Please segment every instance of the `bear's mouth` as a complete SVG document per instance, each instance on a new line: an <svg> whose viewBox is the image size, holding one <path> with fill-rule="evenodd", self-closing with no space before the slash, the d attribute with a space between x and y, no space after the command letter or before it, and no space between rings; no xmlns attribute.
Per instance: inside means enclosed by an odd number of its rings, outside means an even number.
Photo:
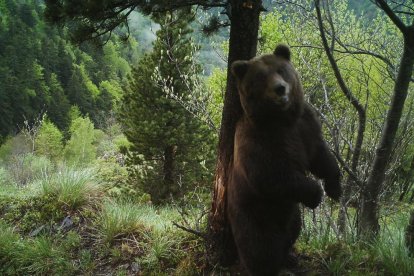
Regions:
<svg viewBox="0 0 414 276"><path fill-rule="evenodd" d="M285 95L285 96L274 98L273 101L277 106L277 108L282 109L280 110L285 111L289 106L290 105L289 96Z"/></svg>

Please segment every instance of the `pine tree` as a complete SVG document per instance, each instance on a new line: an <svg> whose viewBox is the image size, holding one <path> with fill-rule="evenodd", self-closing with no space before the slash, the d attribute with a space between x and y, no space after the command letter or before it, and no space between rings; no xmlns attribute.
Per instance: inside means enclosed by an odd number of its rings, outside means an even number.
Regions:
<svg viewBox="0 0 414 276"><path fill-rule="evenodd" d="M193 55L194 45L189 36L191 32L188 23L193 14L188 10L183 11L169 12L164 16L155 19L161 26L152 52L143 56L138 67L134 69L124 96L120 119L126 127L125 133L131 144L129 161L133 169L138 164L150 164L155 169L148 171L144 180L144 190L151 194L153 201L157 203L165 201L171 196L177 196L191 186L193 181L199 182L203 180L203 174L202 161L212 159L211 148L215 146L211 135L205 126L188 112L180 103L172 98L172 94L182 101L186 101L192 96L191 92L195 89L194 76L200 73L200 67L194 64ZM142 172L136 170L131 173L136 176Z"/></svg>

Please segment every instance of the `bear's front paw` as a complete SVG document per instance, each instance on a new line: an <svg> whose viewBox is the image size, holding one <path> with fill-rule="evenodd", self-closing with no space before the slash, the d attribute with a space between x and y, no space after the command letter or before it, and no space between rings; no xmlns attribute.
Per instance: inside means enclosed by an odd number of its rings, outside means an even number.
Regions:
<svg viewBox="0 0 414 276"><path fill-rule="evenodd" d="M328 197L332 198L333 200L338 201L342 194L342 190L340 185L338 182L334 183L330 183L326 182L324 186L324 189Z"/></svg>
<svg viewBox="0 0 414 276"><path fill-rule="evenodd" d="M322 200L323 191L319 184L317 185L312 186L312 189L309 189L309 190L305 196L305 197L302 203L306 206L312 209L314 209L319 205Z"/></svg>

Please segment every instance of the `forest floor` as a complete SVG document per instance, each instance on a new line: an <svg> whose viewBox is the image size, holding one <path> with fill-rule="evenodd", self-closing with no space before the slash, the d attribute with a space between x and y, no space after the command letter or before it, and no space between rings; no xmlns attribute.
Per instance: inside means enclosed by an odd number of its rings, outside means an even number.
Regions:
<svg viewBox="0 0 414 276"><path fill-rule="evenodd" d="M208 204L201 201L191 205L184 206L176 204L159 207L153 206L144 196L135 201L123 199L108 193L110 189L99 181L90 170L76 170L69 169L61 171L59 175L47 175L22 187L0 182L0 275L230 275L229 270L207 266L205 261L204 242L201 238L175 227L173 222L198 230L205 228L205 219L199 217ZM401 206L383 209L381 234L378 240L369 243L359 241L351 231L346 239L337 236L334 223L328 218L335 216L335 207L328 201L315 211L304 210L304 225L301 236L296 245L298 265L281 273L286 275L414 275L414 259L410 257L404 245L404 229L408 219L409 206Z"/></svg>

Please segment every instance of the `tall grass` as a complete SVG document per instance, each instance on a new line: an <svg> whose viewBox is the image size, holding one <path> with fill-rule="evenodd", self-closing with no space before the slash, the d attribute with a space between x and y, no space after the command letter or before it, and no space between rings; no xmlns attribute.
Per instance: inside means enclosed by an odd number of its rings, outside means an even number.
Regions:
<svg viewBox="0 0 414 276"><path fill-rule="evenodd" d="M71 168L64 168L60 171L50 175L44 174L43 178L38 181L41 188L41 193L46 196L56 196L57 200L62 203L71 210L75 210L92 203L102 196L102 188L98 183L95 177L93 170L87 169L80 170Z"/></svg>
<svg viewBox="0 0 414 276"><path fill-rule="evenodd" d="M408 222L408 212L400 212L394 214L386 214L381 224L381 231L379 236L373 241L369 241L361 240L353 233L344 237L338 235L335 223L331 218L336 217L335 209L332 213L328 213L324 205L314 213L310 212L305 212L305 226L298 244L302 252L308 254L312 257L315 268L322 268L325 270L320 274L340 275L414 275L414 258L409 256L409 252L404 243L404 231Z"/></svg>
<svg viewBox="0 0 414 276"><path fill-rule="evenodd" d="M154 273L166 272L165 270L168 268L176 267L181 258L187 253L183 251L182 244L184 240L184 236L176 232L173 232L156 230L147 234L146 239L148 242L142 244L145 250L145 254L139 261L140 263L146 271Z"/></svg>
<svg viewBox="0 0 414 276"><path fill-rule="evenodd" d="M18 271L24 274L47 275L71 275L73 272L73 268L71 264L70 257L64 249L56 245L54 245L51 239L44 237L40 237L35 239L23 241L17 244L17 248L14 254L14 261L16 262L17 270Z"/></svg>
<svg viewBox="0 0 414 276"><path fill-rule="evenodd" d="M408 213L400 212L393 217L391 217L382 223L382 230L379 237L371 245L371 255L376 257L377 261L389 275L414 275L414 258L409 255L409 251L405 244L404 231L407 225L408 219Z"/></svg>
<svg viewBox="0 0 414 276"><path fill-rule="evenodd" d="M70 257L66 251L61 247L53 243L51 239L45 237L41 237L32 239L21 239L19 235L14 232L12 228L3 223L0 222L0 275L72 275L74 271L74 267L71 262Z"/></svg>
<svg viewBox="0 0 414 276"><path fill-rule="evenodd" d="M136 233L137 234L142 233L145 229L142 219L144 213L140 206L127 202L114 202L108 201L103 204L102 210L97 219L98 231L100 240L106 243L112 243L116 238Z"/></svg>
<svg viewBox="0 0 414 276"><path fill-rule="evenodd" d="M19 235L13 232L13 229L0 221L0 275L9 273L10 272L13 262L12 264L13 257L13 253L15 250L15 245L19 240Z"/></svg>

